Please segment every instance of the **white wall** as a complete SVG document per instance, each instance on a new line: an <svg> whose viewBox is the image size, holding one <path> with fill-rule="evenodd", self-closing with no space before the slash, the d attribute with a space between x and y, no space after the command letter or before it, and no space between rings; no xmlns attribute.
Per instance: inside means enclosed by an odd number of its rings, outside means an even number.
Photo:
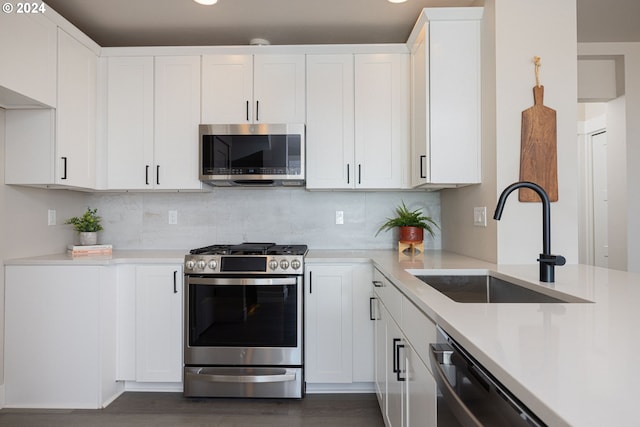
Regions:
<svg viewBox="0 0 640 427"><path fill-rule="evenodd" d="M410 209L422 208L424 213L431 216L440 224L440 193L415 192L310 192L303 189L274 188L256 189L215 189L209 193L157 193L95 194L90 197L88 204L99 209L99 214L103 217L105 230L98 235L101 243L110 243L120 249L162 248L171 249L188 249L216 243L238 243L244 241L264 241L284 243L303 243L314 249L336 248L341 249L392 248L397 246L397 235L393 232L384 232L375 237L377 229L403 200ZM441 239L439 229L435 240L425 237L425 244L431 248L440 249ZM178 210L178 225L168 225L168 210ZM344 210L344 225L335 225L335 210Z"/></svg>
<svg viewBox="0 0 640 427"><path fill-rule="evenodd" d="M610 223L614 225L609 228L609 264L611 268L640 272L640 185L640 170L638 166L640 159L640 88L640 43L580 43L577 48L581 56L603 56L619 55L623 57L624 69L624 96L608 103L607 112L608 146L609 151L608 166L609 205ZM616 145L615 141L624 142Z"/></svg>
<svg viewBox="0 0 640 427"><path fill-rule="evenodd" d="M489 218L493 216L497 197L506 186L519 180L521 112L533 105L532 89L535 83L533 56L541 56L541 83L545 88L544 104L557 111L557 130L559 201L552 204L551 249L555 253L564 255L569 263L578 263L577 208L577 183L578 178L576 136L577 65L576 14L576 0L561 2L546 0L532 2L524 0L486 0L485 4L484 43L483 60L492 62L483 66L483 72L490 74L483 77L483 184L460 191L444 191L442 198L442 212L447 221L444 231L443 248L503 264L535 263L542 248L542 216L540 203L517 203L517 193L510 196L501 221L485 229L477 229L472 226L472 206L487 206Z"/></svg>

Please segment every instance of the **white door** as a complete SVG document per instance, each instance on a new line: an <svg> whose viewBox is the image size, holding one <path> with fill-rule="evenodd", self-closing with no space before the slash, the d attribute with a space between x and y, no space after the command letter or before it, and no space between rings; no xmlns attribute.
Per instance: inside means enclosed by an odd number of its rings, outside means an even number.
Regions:
<svg viewBox="0 0 640 427"><path fill-rule="evenodd" d="M353 370L352 343L352 266L344 265L316 265L308 268L305 299L305 378L307 383L351 383Z"/></svg>
<svg viewBox="0 0 640 427"><path fill-rule="evenodd" d="M607 140L605 131L591 136L592 147L593 171L593 209L594 265L602 267L608 267L608 203L607 180Z"/></svg>
<svg viewBox="0 0 640 427"><path fill-rule="evenodd" d="M155 189L199 189L203 186L199 180L198 167L198 126L200 122L200 56L177 56L175 57L156 57L155 62L155 99L154 164L149 173L150 180Z"/></svg>
<svg viewBox="0 0 640 427"><path fill-rule="evenodd" d="M305 123L305 55L254 55L254 85L253 122L258 123Z"/></svg>
<svg viewBox="0 0 640 427"><path fill-rule="evenodd" d="M96 179L96 165L95 161L96 139L97 77L97 56L90 50L64 31L58 29L58 98L56 114L57 122L57 136L56 140L57 154L57 162L56 183L64 185L89 188L95 187Z"/></svg>
<svg viewBox="0 0 640 427"><path fill-rule="evenodd" d="M407 182L403 175L406 169L409 132L409 91L408 87L409 75L409 56L404 54L357 54L355 58L355 150L354 180L357 188L402 188Z"/></svg>
<svg viewBox="0 0 640 427"><path fill-rule="evenodd" d="M307 166L306 187L310 189L329 189L354 188L354 106L353 55L349 54L340 55L307 55L307 113L306 136Z"/></svg>
<svg viewBox="0 0 640 427"><path fill-rule="evenodd" d="M203 55L202 60L202 115L201 124L230 124L251 123L253 119L253 55Z"/></svg>
<svg viewBox="0 0 640 427"><path fill-rule="evenodd" d="M153 165L153 151L154 137L153 133L154 103L154 57L109 57L107 61L107 164L107 189L143 189L147 186L145 178L145 165Z"/></svg>
<svg viewBox="0 0 640 427"><path fill-rule="evenodd" d="M140 382L182 382L182 356L183 352L182 337L182 294L182 269L181 265L169 266L136 266L136 380Z"/></svg>

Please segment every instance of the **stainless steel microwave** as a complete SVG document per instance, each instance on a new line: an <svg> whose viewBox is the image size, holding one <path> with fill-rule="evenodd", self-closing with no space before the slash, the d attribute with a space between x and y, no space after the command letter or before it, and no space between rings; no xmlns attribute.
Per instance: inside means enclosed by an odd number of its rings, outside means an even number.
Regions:
<svg viewBox="0 0 640 427"><path fill-rule="evenodd" d="M199 128L200 180L208 184L216 186L274 186L278 185L303 186L305 181L305 128L303 124L257 124L213 125L201 124Z"/></svg>

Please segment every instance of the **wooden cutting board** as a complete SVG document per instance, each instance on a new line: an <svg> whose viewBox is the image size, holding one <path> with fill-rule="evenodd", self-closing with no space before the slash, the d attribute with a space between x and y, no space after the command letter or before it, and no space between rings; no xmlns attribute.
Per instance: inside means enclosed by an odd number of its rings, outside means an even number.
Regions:
<svg viewBox="0 0 640 427"><path fill-rule="evenodd" d="M544 86L538 85L533 88L534 100L534 105L522 112L521 137L520 180L533 182L541 186L547 193L551 202L558 201L557 158L557 136L556 111L543 105ZM537 202L541 200L533 190L523 188L519 190L519 201L524 202Z"/></svg>

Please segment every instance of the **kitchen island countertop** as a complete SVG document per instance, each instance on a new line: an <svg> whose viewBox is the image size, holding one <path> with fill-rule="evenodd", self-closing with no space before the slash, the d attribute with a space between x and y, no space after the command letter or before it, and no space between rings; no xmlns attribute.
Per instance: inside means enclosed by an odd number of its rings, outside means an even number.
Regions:
<svg viewBox="0 0 640 427"><path fill-rule="evenodd" d="M640 363L640 274L583 265L568 265L557 267L555 284L538 281L539 265L498 265L442 251L427 251L422 261L399 257L397 251L309 251L308 262L336 262L348 260L350 252L356 260L368 258L415 304L455 339L548 425L595 426L639 425L636 405L640 402L640 389L637 384L636 366ZM422 282L407 271L424 269L467 269L476 271L492 271L527 283L591 301L586 303L516 304L457 303Z"/></svg>

